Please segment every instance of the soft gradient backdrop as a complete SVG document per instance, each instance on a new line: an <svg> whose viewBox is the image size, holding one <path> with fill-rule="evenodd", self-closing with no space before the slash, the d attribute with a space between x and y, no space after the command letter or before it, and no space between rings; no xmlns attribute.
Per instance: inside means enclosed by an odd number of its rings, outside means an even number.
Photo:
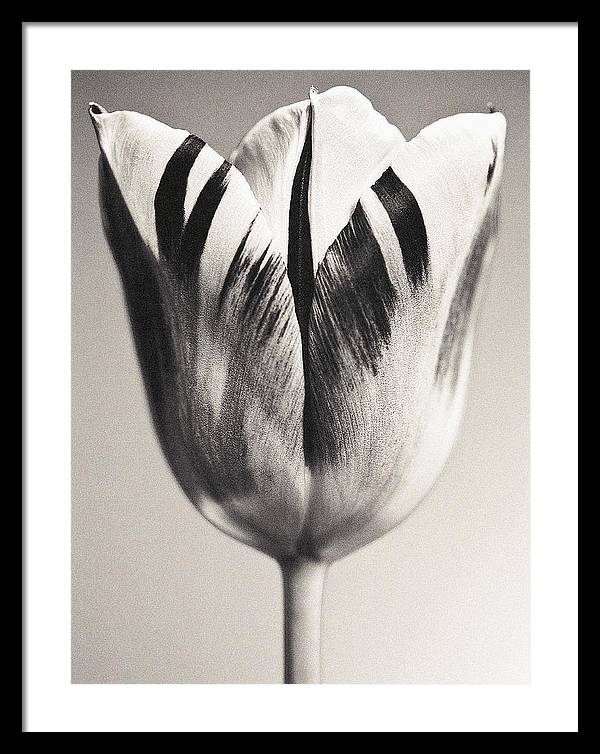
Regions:
<svg viewBox="0 0 600 754"><path fill-rule="evenodd" d="M419 508L401 527L329 568L325 589L323 632L323 681L327 683L528 683L529 675L529 77L526 71L75 71L72 78L72 680L76 683L281 683L282 674L282 600L279 570L275 562L216 531L188 502L168 469L153 431L131 337L119 278L103 235L97 196L97 141L86 110L91 99L110 109L136 110L200 136L226 158L254 122L280 106L306 98L311 84L322 90L341 84L357 87L409 139L435 119L461 112L484 111L490 101L506 115L508 125L500 238L478 324L470 386L461 432L441 478Z"/></svg>

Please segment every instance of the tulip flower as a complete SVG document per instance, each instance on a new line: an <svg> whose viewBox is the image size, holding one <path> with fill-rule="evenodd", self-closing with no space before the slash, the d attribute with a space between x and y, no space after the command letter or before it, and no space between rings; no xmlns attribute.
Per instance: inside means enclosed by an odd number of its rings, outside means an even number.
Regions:
<svg viewBox="0 0 600 754"><path fill-rule="evenodd" d="M131 111L109 112L92 102L89 110L100 144L100 196L105 233L119 269L153 422L165 456L179 484L195 507L218 528L280 562L284 586L285 681L318 682L321 594L327 565L385 534L404 520L432 487L449 453L461 414L483 276L497 235L497 204L505 135L505 117L497 112L453 115L429 125L409 142L357 90L337 86L321 94L312 88L307 100L279 109L256 124L226 161L199 137Z"/></svg>

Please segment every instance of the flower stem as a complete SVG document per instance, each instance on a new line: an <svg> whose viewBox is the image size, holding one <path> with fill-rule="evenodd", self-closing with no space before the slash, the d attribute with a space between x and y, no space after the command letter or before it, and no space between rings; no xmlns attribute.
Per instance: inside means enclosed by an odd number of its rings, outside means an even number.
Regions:
<svg viewBox="0 0 600 754"><path fill-rule="evenodd" d="M304 558L293 559L280 563L283 577L284 607L284 683L291 684L320 683L320 647L323 586L327 567L327 563L320 563Z"/></svg>

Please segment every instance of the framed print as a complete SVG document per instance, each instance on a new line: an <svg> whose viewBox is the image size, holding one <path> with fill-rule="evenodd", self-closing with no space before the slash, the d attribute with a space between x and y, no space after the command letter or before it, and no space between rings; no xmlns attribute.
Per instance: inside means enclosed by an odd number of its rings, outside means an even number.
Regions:
<svg viewBox="0 0 600 754"><path fill-rule="evenodd" d="M573 405L553 405L563 450L558 468L543 405L574 376L575 346L566 336L560 367L545 348L548 330L576 329L574 273L561 270L562 317L555 320L556 255L577 255L571 239L561 246L565 215L576 210L576 190L563 199L559 223L545 176L554 135L576 121L576 26L310 25L181 24L48 26L25 27L28 399L26 730L187 731L404 731L571 730L576 729L574 564L576 507ZM550 634L537 632L551 583L562 593L563 663L549 673ZM574 187L573 142L551 164ZM552 526L559 527L564 548L560 579L553 580ZM50 150L35 142L34 108L47 114ZM549 79L563 106L548 121ZM564 53L560 67L551 52L559 40ZM297 42L310 30L310 53ZM53 251L41 252L41 228Z"/></svg>

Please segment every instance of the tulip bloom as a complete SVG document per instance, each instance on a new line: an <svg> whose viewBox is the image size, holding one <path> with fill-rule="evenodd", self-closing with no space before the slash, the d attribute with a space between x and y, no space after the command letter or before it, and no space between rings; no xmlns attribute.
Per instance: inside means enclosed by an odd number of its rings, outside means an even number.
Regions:
<svg viewBox="0 0 600 754"><path fill-rule="evenodd" d="M188 498L205 517L223 531L277 559L283 568L286 622L286 681L318 680L319 611L325 566L390 531L414 509L439 475L455 436L465 393L481 279L496 237L497 202L505 135L505 118L499 113L455 115L433 123L408 142L357 90L338 86L321 94L311 88L309 99L280 109L258 122L226 161L200 138L135 112L109 112L92 102L89 110L101 146L100 183L104 229L122 278L131 323L154 424L168 463Z"/></svg>

